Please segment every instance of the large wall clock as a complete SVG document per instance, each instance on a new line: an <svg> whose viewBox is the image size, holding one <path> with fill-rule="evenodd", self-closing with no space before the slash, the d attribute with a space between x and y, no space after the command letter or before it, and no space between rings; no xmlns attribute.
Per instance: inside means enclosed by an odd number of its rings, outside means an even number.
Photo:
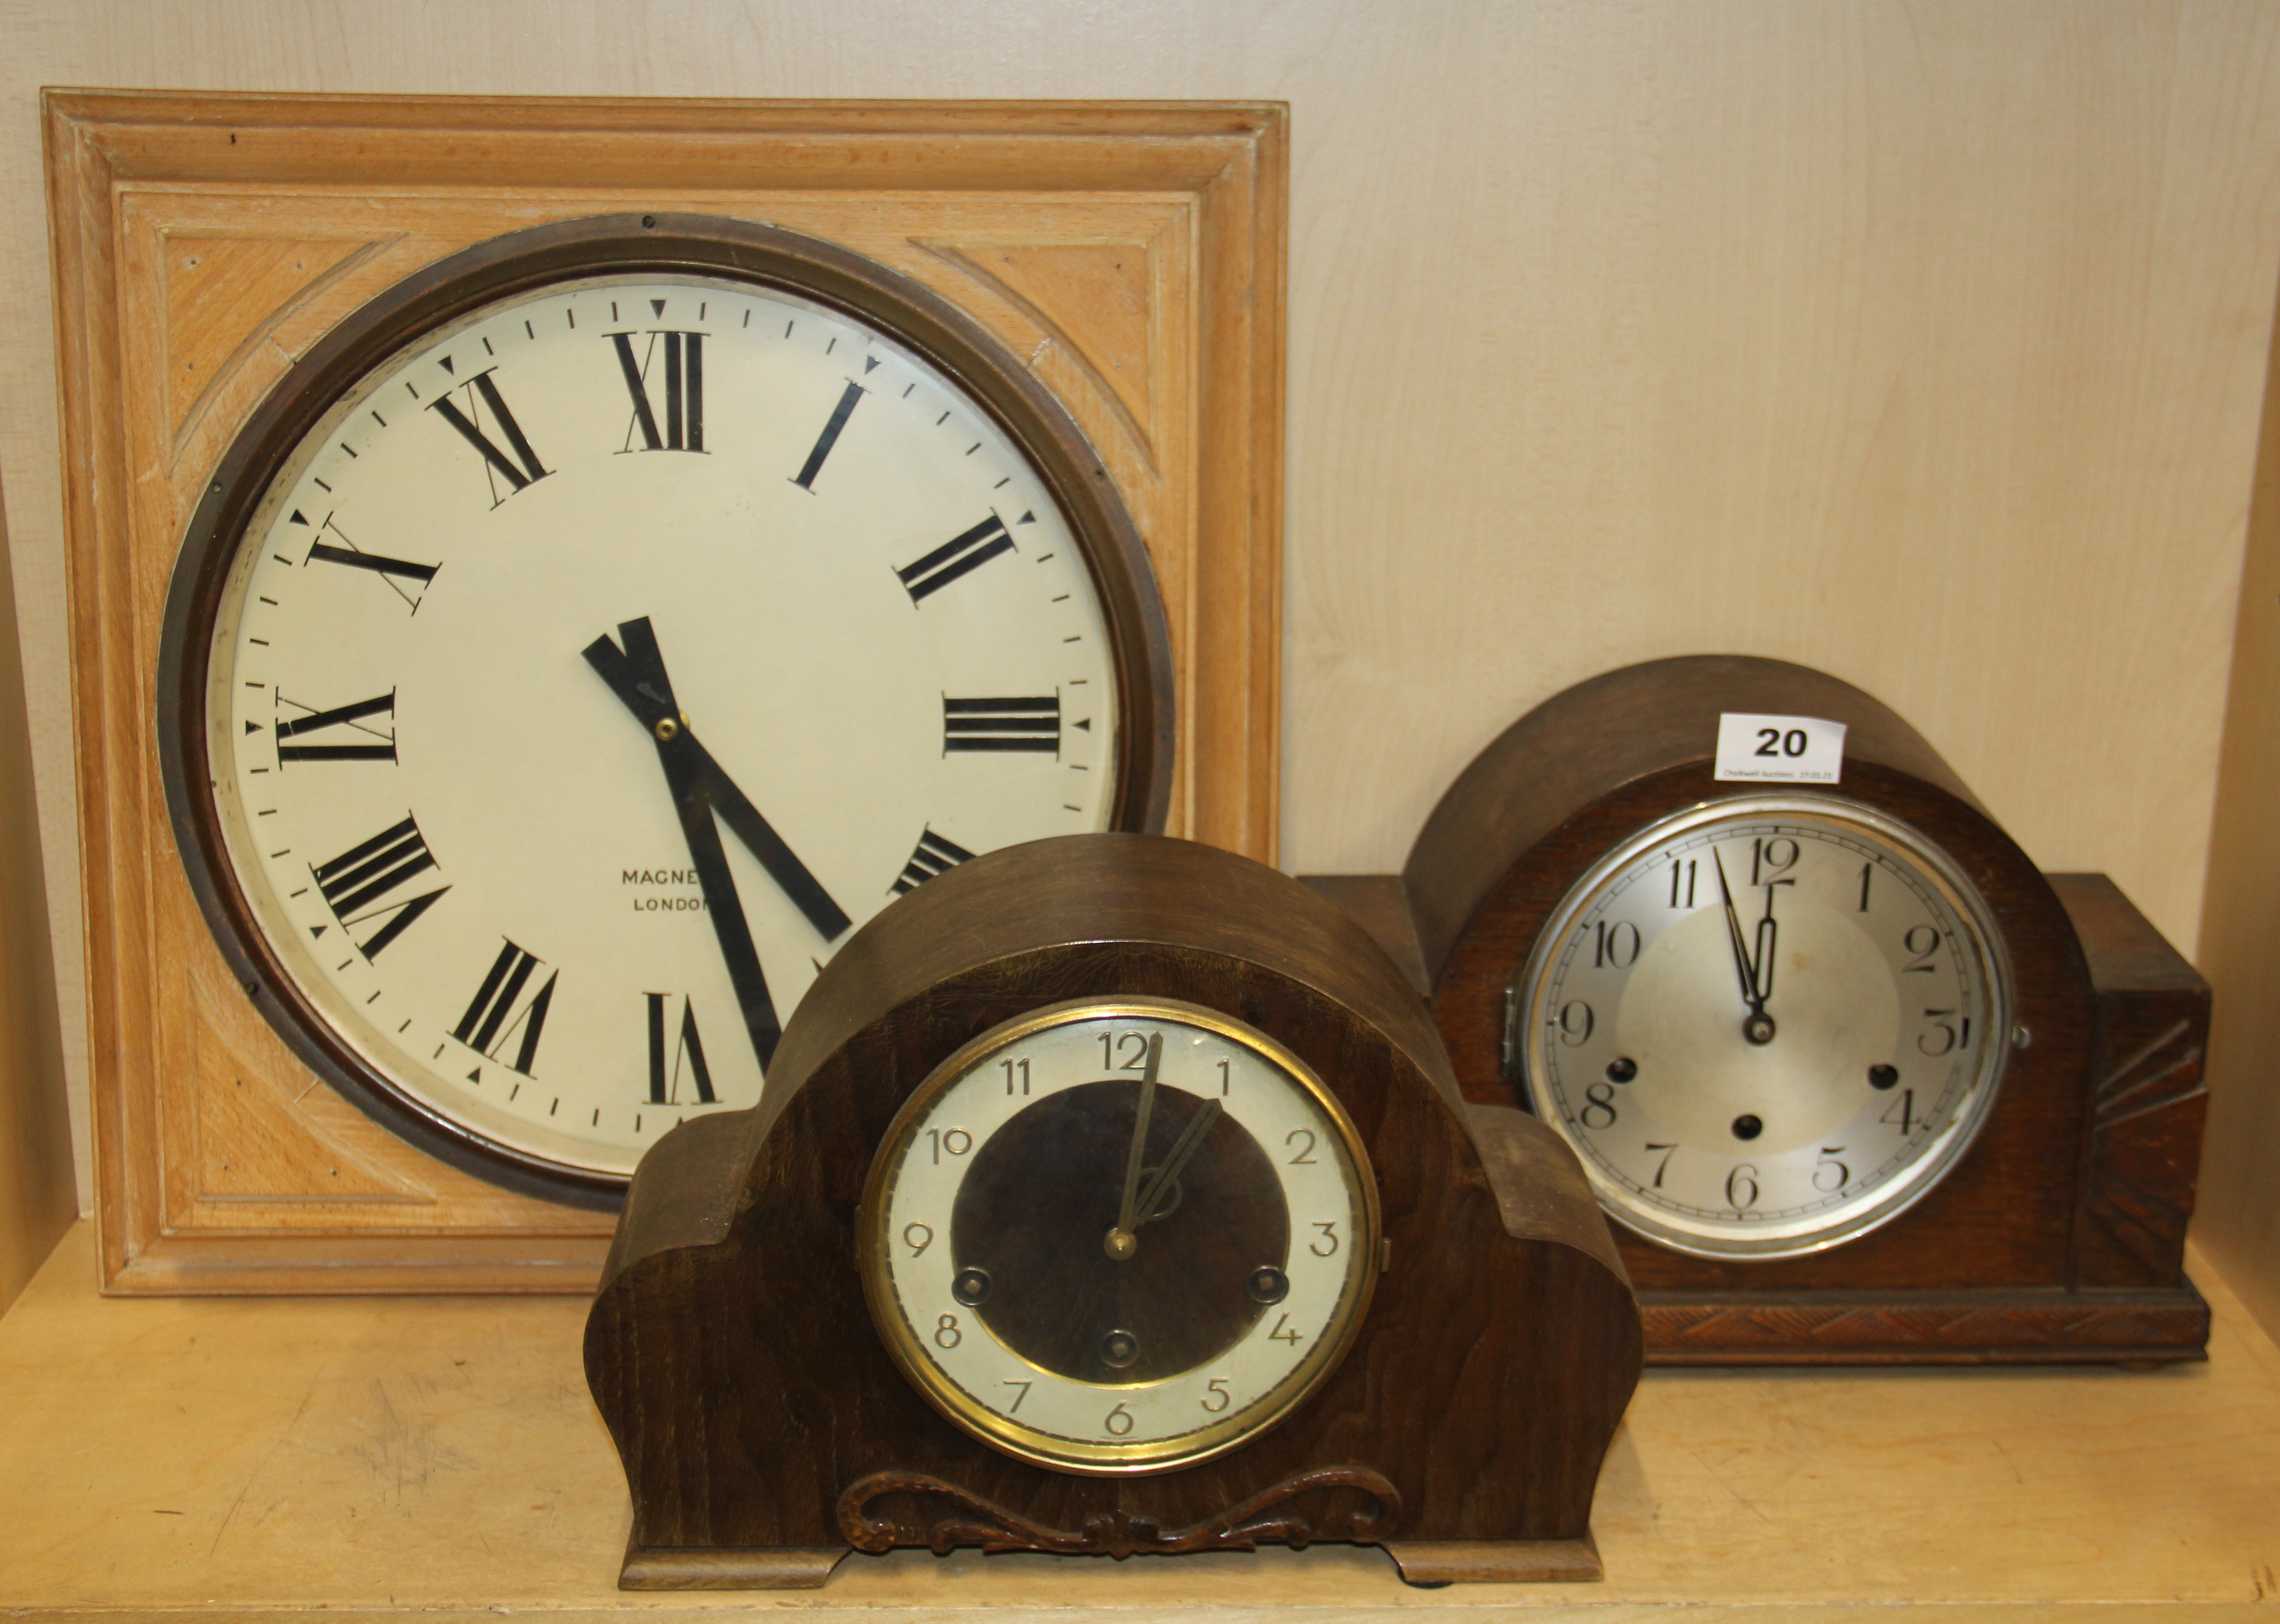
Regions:
<svg viewBox="0 0 2280 1624"><path fill-rule="evenodd" d="M946 868L999 846L1080 830L1161 827L1172 733L1166 628L1145 552L1103 469L1062 409L1000 345L924 288L842 249L774 227L710 217L641 213L537 226L451 256L366 304L305 356L240 433L194 517L171 592L160 675L163 759L181 843L211 924L266 1016L309 1065L398 1131L489 1178L569 1200L613 1200L646 1147L694 1113L751 1105L791 1009L856 925Z"/></svg>
<svg viewBox="0 0 2280 1624"><path fill-rule="evenodd" d="M1155 827L1273 861L1276 823L1286 111L1275 104L872 103L213 95L88 90L44 96L62 414L94 1204L105 1289L123 1293L593 1289L626 1168L665 1123L751 1098L771 1034L869 913L998 843L1072 828Z"/></svg>
<svg viewBox="0 0 2280 1624"><path fill-rule="evenodd" d="M1583 1160L1640 1289L1651 1360L1671 1363L1777 1361L2158 1362L2200 1356L2208 1312L2182 1269L2201 1120L2207 988L2104 875L2041 874L1919 732L1874 697L1823 673L1775 660L1706 655L1612 671L1550 699L1485 748L1442 797L1398 878L1323 880L1409 958L1470 1098L1518 1103L1556 1128ZM1826 720L1846 727L1841 772L1830 783L1719 780L1713 762L1722 713Z"/></svg>

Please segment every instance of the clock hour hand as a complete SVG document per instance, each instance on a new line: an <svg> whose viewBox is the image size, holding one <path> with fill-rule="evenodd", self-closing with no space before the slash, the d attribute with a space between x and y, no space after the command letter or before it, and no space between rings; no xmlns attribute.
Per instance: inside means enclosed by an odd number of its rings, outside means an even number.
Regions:
<svg viewBox="0 0 2280 1624"><path fill-rule="evenodd" d="M827 943L849 930L851 920L692 733L678 708L651 623L644 617L620 624L619 632L626 645L622 651L605 634L586 648L583 656L631 712L653 732L661 755L676 755L687 764L688 779L697 794L728 825Z"/></svg>
<svg viewBox="0 0 2280 1624"><path fill-rule="evenodd" d="M1766 888L1766 912L1755 930L1755 951L1752 964L1756 1014L1764 1015L1773 989L1776 952L1777 924L1774 917L1775 899L1778 886L1769 883Z"/></svg>
<svg viewBox="0 0 2280 1624"><path fill-rule="evenodd" d="M1760 962L1753 959L1743 931L1720 855L1714 844L1712 852L1720 886L1729 945L1742 997L1749 1011L1742 1025L1745 1040L1756 1046L1772 1042L1775 1030L1774 1020L1765 1011L1765 993L1760 989ZM1770 942L1770 897L1768 920L1760 923L1760 946ZM1766 981L1770 983L1770 964L1765 966Z"/></svg>
<svg viewBox="0 0 2280 1624"><path fill-rule="evenodd" d="M1178 1175L1198 1151L1222 1107L1221 1100L1213 1097L1193 1116L1173 1146L1165 1161L1136 1197L1134 1228L1167 1215L1178 1206L1179 1197Z"/></svg>

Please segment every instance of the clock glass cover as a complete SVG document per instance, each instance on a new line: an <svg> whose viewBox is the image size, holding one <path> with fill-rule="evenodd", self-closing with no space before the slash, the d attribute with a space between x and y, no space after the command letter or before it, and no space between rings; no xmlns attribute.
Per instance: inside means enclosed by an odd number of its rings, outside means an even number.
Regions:
<svg viewBox="0 0 2280 1624"><path fill-rule="evenodd" d="M1937 848L1907 826L1835 797L1744 796L1694 808L1651 827L1592 866L1555 911L1508 1003L1507 1069L1522 1072L1531 1107L1568 1137L1607 1210L1632 1229L1676 1251L1725 1258L1775 1257L1816 1251L1862 1234L1922 1197L1968 1146L1995 1096L2012 1038L2008 963L1983 900Z"/></svg>
<svg viewBox="0 0 2280 1624"><path fill-rule="evenodd" d="M1298 1405L1333 1366L1359 1324L1378 1268L1378 1213L1366 1153L1339 1104L1299 1059L1262 1033L1209 1011L1167 1000L1057 1004L993 1028L944 1063L910 1097L874 1158L863 1203L860 1230L866 1285L874 1318L904 1373L951 1420L1008 1453L1067 1471L1102 1473L1161 1470L1209 1458L1253 1436Z"/></svg>
<svg viewBox="0 0 2280 1624"><path fill-rule="evenodd" d="M1130 825L1136 794L1121 755L1133 626L1113 624L1098 574L1102 543L1071 523L1049 473L982 397L883 320L734 271L592 270L574 266L416 333L378 358L273 462L247 522L213 545L197 690L206 780L181 796L220 859L208 883L271 992L272 1019L404 1118L475 1151L479 1170L528 1170L575 1192L619 1187L645 1148L689 1113L751 1105L782 1022L851 928L927 878L981 851L1045 835Z"/></svg>

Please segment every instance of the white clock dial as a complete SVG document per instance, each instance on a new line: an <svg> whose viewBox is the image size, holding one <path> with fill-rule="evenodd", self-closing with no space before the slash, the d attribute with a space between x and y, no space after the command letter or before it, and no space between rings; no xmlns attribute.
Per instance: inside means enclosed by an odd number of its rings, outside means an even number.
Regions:
<svg viewBox="0 0 2280 1624"><path fill-rule="evenodd" d="M2011 1039L2007 966L1983 901L1936 847L1906 827L1834 797L1750 796L1693 809L1648 829L1592 867L1555 912L1511 1002L1510 1054L1522 1066L1533 1107L1569 1138L1607 1209L1631 1228L1675 1249L1712 1256L1771 1257L1818 1250L1859 1235L1920 1199L1969 1143L1993 1098Z"/></svg>
<svg viewBox="0 0 2280 1624"><path fill-rule="evenodd" d="M779 1028L851 928L946 866L1015 842L1112 827L1119 803L1120 670L1100 589L1049 481L977 398L912 349L843 311L727 274L597 274L507 296L420 336L366 373L282 462L231 558L212 620L203 703L212 805L231 875L268 953L334 1037L417 1112L522 1162L615 1178L690 1113L751 1105Z"/></svg>
<svg viewBox="0 0 2280 1624"><path fill-rule="evenodd" d="M864 1205L866 1275L874 1312L907 1374L954 1420L1008 1451L1072 1470L1130 1472L1192 1463L1255 1435L1292 1408L1330 1368L1357 1324L1376 1269L1377 1218L1364 1154L1336 1102L1297 1058L1254 1030L1186 1004L1094 1003L1059 1006L1003 1026L959 1051L916 1091L878 1153Z"/></svg>

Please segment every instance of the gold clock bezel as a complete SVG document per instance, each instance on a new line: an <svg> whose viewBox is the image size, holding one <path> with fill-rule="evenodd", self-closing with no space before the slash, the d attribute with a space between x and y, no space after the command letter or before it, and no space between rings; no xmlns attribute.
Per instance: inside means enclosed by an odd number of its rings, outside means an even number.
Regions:
<svg viewBox="0 0 2280 1624"><path fill-rule="evenodd" d="M897 1366L934 1408L961 1429L1008 1455L1050 1469L1095 1476L1147 1475L1192 1466L1226 1453L1273 1428L1310 1398L1341 1363L1363 1320L1378 1277L1383 1226L1372 1164L1359 1132L1336 1097L1306 1063L1272 1036L1213 1009L1167 997L1077 998L1040 1007L981 1033L937 1065L906 1097L873 1156L858 1212L858 1248L865 1295L874 1325ZM890 1179L917 1135L920 1120L936 1100L1003 1049L1048 1028L1101 1019L1151 1020L1199 1028L1250 1051L1308 1094L1333 1128L1359 1193L1363 1234L1349 1266L1347 1289L1317 1345L1258 1405L1193 1433L1134 1443L1089 1443L1029 1428L984 1406L951 1380L929 1358L899 1308L886 1230ZM1106 1394L1157 1385L1151 1383L1096 1384ZM1036 1369L1034 1363L1008 1347L1008 1355Z"/></svg>

